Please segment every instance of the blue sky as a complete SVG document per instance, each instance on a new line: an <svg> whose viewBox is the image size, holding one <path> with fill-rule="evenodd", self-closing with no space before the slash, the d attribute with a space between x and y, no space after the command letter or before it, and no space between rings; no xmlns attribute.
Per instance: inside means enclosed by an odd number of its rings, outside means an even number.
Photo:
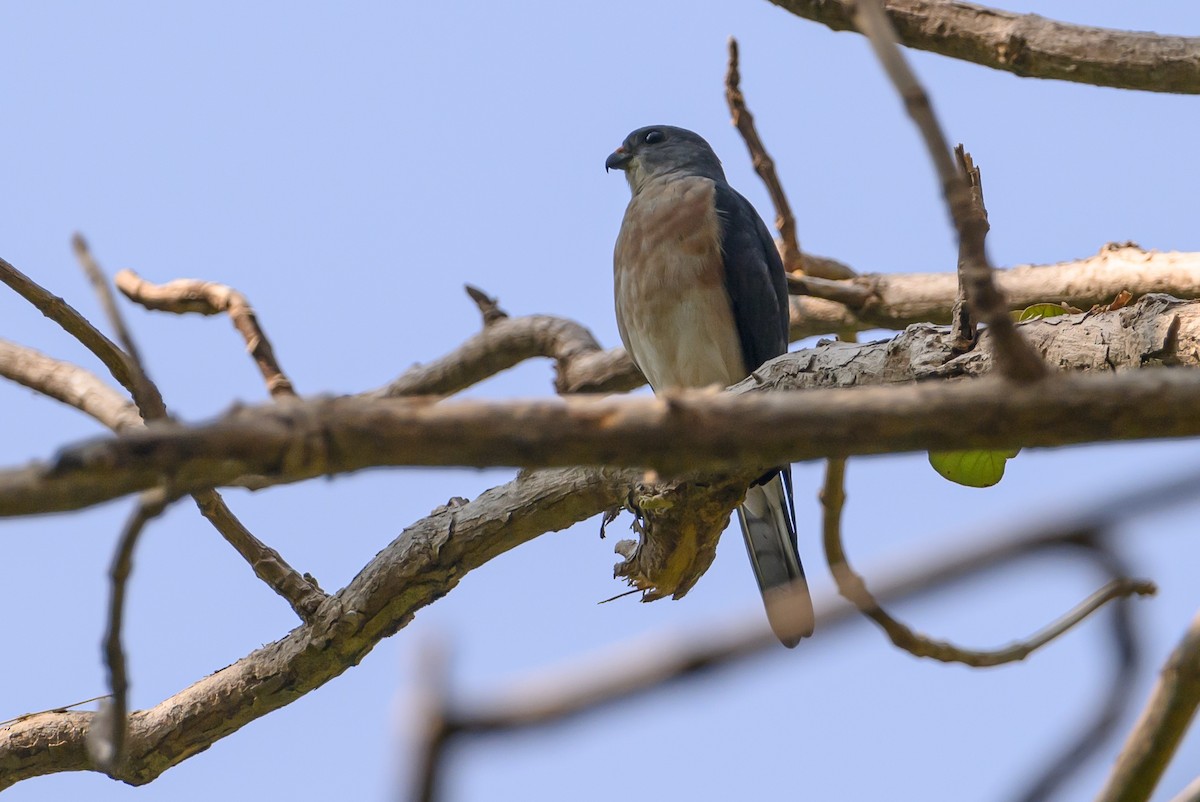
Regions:
<svg viewBox="0 0 1200 802"><path fill-rule="evenodd" d="M802 246L867 271L952 271L957 250L923 149L863 40L794 18L762 0L705 4L620 0L603 4L26 3L0 7L6 54L0 134L0 254L99 322L97 305L71 257L69 235L81 230L108 271L129 266L153 281L190 276L229 283L248 294L299 391L307 393L365 390L449 350L478 329L478 315L460 288L469 281L498 296L509 313L556 313L585 323L606 346L618 343L611 302L611 248L629 190L602 162L631 128L662 121L699 130L722 156L730 180L770 219L771 209L723 105L726 38L741 41L743 88L794 205ZM451 757L450 799L603 800L638 792L644 796L1007 799L1041 763L1103 689L1102 627L1088 624L1022 664L983 672L922 662L896 651L865 621L558 729L466 744ZM11 800L148 800L390 798L407 779L408 717L417 654L433 638L449 646L456 690L480 695L530 671L651 633L690 631L760 608L740 541L727 538L712 569L682 602L594 604L623 589L611 579L612 545L593 521L539 539L488 564L338 680L229 737L138 791L91 773L34 778L7 792ZM912 54L952 140L965 142L983 171L995 263L1049 262L1085 256L1114 240L1167 250L1200 250L1195 218L1197 100L1024 79L925 54ZM1193 442L1024 451L998 488L977 492L945 483L917 456L858 460L850 464L847 548L869 576L1039 516L1100 502L1118 489L1200 466ZM80 513L0 524L0 580L9 601L0 685L0 720L103 693L100 651L109 556L128 501ZM292 629L296 620L186 503L151 527L138 552L127 623L133 706L146 707ZM402 469L226 497L249 527L329 590L340 587L405 526L453 496L474 496L511 472ZM899 608L918 629L983 647L1026 635L1091 592L1101 580L1066 560L1024 563L985 582ZM129 309L129 320L171 409L188 420L266 396L238 337L225 319L177 318ZM1155 671L1200 605L1193 507L1143 517L1125 529L1124 553L1163 590L1137 607L1149 662L1132 694L1140 707ZM82 415L13 386L0 386L0 462L13 465L100 430ZM1200 34L1200 11L1186 3L1044 2L1006 6L1087 24ZM0 293L2 336L96 368L84 350L12 296ZM816 532L819 465L795 467L802 544L817 592L829 591ZM471 391L500 398L551 394L551 367L528 363ZM1192 735L1169 771L1158 798L1167 799L1198 772L1200 739ZM1061 798L1091 799L1117 746L1110 745Z"/></svg>

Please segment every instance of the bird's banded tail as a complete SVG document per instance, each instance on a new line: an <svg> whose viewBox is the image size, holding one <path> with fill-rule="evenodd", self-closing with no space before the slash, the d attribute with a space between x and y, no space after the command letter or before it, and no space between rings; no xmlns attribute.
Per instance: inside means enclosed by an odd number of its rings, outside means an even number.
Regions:
<svg viewBox="0 0 1200 802"><path fill-rule="evenodd" d="M783 468L766 481L749 488L744 501L737 511L751 563L761 590L770 626L781 642L789 648L796 646L800 640L813 632L814 614L810 595L798 551L792 502L790 468Z"/></svg>

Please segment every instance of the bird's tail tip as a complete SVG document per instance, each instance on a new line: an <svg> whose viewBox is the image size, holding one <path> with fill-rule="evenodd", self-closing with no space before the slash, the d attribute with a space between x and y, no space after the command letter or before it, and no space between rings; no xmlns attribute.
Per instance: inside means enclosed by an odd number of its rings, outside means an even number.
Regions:
<svg viewBox="0 0 1200 802"><path fill-rule="evenodd" d="M800 576L787 584L763 589L762 595L769 624L772 630L781 643L788 648L795 648L803 638L811 636L814 632L815 616L808 587L804 577Z"/></svg>

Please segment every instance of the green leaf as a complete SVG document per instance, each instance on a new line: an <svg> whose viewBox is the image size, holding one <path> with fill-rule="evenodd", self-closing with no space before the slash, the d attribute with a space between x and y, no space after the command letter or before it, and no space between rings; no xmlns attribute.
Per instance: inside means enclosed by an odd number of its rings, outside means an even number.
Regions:
<svg viewBox="0 0 1200 802"><path fill-rule="evenodd" d="M929 463L943 477L953 482L970 487L988 487L997 484L1003 476L1007 460L1016 456L1020 449L1001 451L961 451L929 452Z"/></svg>
<svg viewBox="0 0 1200 802"><path fill-rule="evenodd" d="M1014 311L1010 313L1015 323L1042 318L1048 318L1067 314L1068 310L1059 304L1047 303L1038 303L1019 311Z"/></svg>

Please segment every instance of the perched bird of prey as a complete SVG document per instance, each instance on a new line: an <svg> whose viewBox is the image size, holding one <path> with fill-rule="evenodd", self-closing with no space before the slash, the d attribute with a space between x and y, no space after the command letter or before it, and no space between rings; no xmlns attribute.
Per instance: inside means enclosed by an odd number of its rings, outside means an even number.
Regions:
<svg viewBox="0 0 1200 802"><path fill-rule="evenodd" d="M614 249L615 311L622 342L656 393L674 388L734 385L768 360L787 351L789 310L784 267L770 234L751 204L727 183L720 161L703 137L682 128L658 125L635 129L607 159L606 169L624 170L632 193ZM772 630L790 648L812 632L813 610L797 548L790 466L770 471L751 486L737 513Z"/></svg>

